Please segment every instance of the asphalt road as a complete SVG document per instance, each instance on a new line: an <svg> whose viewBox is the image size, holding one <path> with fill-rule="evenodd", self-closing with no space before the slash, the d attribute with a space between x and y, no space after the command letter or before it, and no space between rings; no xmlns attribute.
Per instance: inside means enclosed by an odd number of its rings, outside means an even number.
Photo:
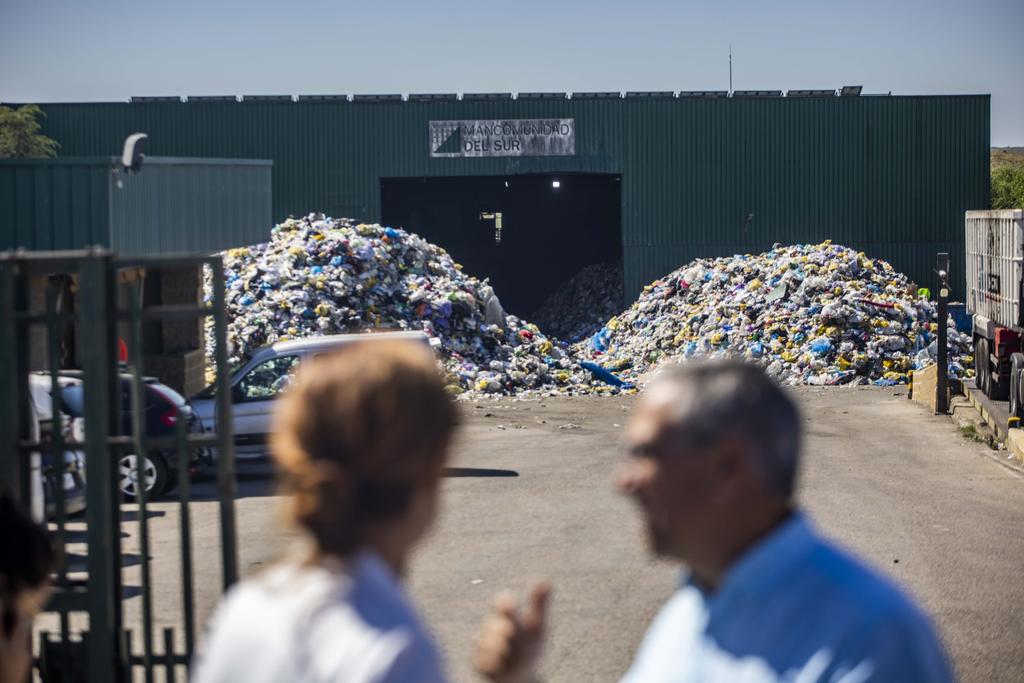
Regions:
<svg viewBox="0 0 1024 683"><path fill-rule="evenodd" d="M444 512L410 567L409 588L443 650L455 681L475 681L468 662L473 636L492 596L503 587L522 593L532 578L549 578L554 584L551 637L543 672L550 681L614 681L626 670L651 618L673 589L678 568L648 558L636 511L611 489L612 470L622 457L620 441L631 399L556 398L526 401L501 400L465 404L466 422L443 486ZM963 681L1024 681L1024 477L996 462L1000 455L963 438L948 419L934 416L892 390L802 388L797 393L804 410L807 438L799 499L823 532L860 554L918 598L937 623ZM237 512L242 572L251 574L280 556L296 536L281 526L267 468L243 466ZM176 504L162 501L153 505L154 603L161 627L180 620ZM195 536L197 618L201 623L210 614L220 590L216 509L209 484L201 484L192 511ZM129 588L126 606L129 622L139 613L139 591ZM128 549L137 547L137 525L126 522ZM138 564L125 570L125 584L138 586Z"/></svg>

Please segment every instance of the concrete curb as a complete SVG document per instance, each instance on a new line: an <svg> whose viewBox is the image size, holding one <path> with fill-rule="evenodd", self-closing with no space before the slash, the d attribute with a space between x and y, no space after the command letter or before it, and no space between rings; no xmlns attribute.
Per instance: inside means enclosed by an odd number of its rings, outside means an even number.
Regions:
<svg viewBox="0 0 1024 683"><path fill-rule="evenodd" d="M972 383L964 382L964 396L985 422L995 433L999 441L1003 443L1008 453L1010 462L1005 464L1019 471L1024 465L1024 429L1017 428L1009 429L1009 412L1007 403L993 401L976 389Z"/></svg>
<svg viewBox="0 0 1024 683"><path fill-rule="evenodd" d="M1024 466L1024 429L1009 429L1005 443L1008 452L1013 455L1016 461L1015 465Z"/></svg>
<svg viewBox="0 0 1024 683"><path fill-rule="evenodd" d="M1005 440L1009 431L1007 422L1008 418L1008 413L1006 418L998 414L996 410L990 405L985 405L991 403L982 396L980 391L976 389L965 387L965 396L970 403L978 412L986 423L998 436L1001 440Z"/></svg>

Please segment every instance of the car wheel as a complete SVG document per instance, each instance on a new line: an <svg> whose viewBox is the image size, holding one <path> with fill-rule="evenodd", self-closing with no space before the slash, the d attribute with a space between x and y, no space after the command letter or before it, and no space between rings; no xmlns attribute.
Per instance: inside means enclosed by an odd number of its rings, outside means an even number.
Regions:
<svg viewBox="0 0 1024 683"><path fill-rule="evenodd" d="M138 457L134 454L123 455L118 464L118 487L127 500L135 500L138 493L140 480L145 482L145 493L148 501L163 493L169 482L169 471L165 460L160 454L152 453L143 458L137 465Z"/></svg>

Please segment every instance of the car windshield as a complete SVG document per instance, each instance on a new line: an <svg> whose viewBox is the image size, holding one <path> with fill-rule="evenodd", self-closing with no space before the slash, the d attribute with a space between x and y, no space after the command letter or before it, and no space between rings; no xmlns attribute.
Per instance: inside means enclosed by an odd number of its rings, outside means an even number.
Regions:
<svg viewBox="0 0 1024 683"><path fill-rule="evenodd" d="M242 401L256 401L273 399L290 385L291 381L299 360L299 356L293 355L271 358L253 367L237 385L238 395Z"/></svg>
<svg viewBox="0 0 1024 683"><path fill-rule="evenodd" d="M194 394L194 398L201 399L207 399L214 398L216 394L217 385L215 381L200 391ZM242 367L243 363L237 361L229 363L228 368L228 377L231 377Z"/></svg>

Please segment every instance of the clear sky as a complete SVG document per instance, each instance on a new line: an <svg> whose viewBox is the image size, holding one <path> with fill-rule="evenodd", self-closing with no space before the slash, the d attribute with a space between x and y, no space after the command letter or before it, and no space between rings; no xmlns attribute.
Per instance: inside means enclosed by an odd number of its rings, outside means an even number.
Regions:
<svg viewBox="0 0 1024 683"><path fill-rule="evenodd" d="M364 0L358 2L171 0L0 0L0 102L124 100L133 95L293 94L727 89L729 45L733 44L735 89L800 89L862 84L867 92L902 94L992 94L992 145L1024 145L1024 0L746 0L575 2L519 0L469 2Z"/></svg>

